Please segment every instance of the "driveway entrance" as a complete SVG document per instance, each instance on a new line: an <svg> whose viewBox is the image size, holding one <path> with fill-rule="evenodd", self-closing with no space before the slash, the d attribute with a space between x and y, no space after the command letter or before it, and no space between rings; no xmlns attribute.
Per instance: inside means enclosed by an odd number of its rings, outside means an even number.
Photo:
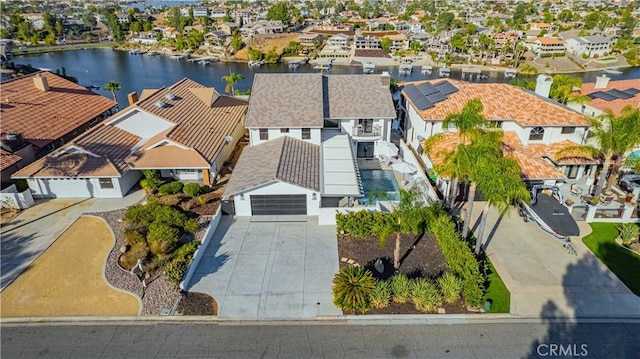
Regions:
<svg viewBox="0 0 640 359"><path fill-rule="evenodd" d="M187 291L205 293L214 297L219 305L218 317L229 319L298 319L340 315L341 311L333 305L331 290L333 276L338 270L337 238L334 226L318 226L316 217L308 217L308 222L257 222L248 217L223 216L219 226L195 271L194 275L187 287Z"/></svg>
<svg viewBox="0 0 640 359"><path fill-rule="evenodd" d="M485 233L486 252L511 293L511 313L529 316L545 316L556 315L575 317L637 317L640 312L640 298L632 293L582 242L582 238L591 232L590 226L585 222L579 222L581 237L571 238L573 245L577 252L577 256L570 254L561 243L542 230L533 222L525 223L514 208L509 215L499 219L498 213L492 208L489 213ZM476 229L485 202L474 203L472 226Z"/></svg>

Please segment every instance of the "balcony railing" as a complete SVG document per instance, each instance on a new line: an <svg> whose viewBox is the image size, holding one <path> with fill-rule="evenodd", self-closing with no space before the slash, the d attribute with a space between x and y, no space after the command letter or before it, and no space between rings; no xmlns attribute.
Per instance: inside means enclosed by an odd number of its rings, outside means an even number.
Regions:
<svg viewBox="0 0 640 359"><path fill-rule="evenodd" d="M381 136L381 126L379 125L374 125L369 128L366 127L362 125L358 125L353 127L353 136L366 137L372 137Z"/></svg>

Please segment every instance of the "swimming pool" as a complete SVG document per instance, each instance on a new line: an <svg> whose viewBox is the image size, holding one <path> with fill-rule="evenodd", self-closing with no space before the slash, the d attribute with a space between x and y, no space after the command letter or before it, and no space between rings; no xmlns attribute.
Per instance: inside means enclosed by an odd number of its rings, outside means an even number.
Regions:
<svg viewBox="0 0 640 359"><path fill-rule="evenodd" d="M379 200L399 200L399 194L398 192L399 186L392 170L360 170L361 178L363 187L364 197L358 199L358 203L365 205L373 205ZM369 194L373 191L378 191L386 193L386 198L376 198L369 204Z"/></svg>

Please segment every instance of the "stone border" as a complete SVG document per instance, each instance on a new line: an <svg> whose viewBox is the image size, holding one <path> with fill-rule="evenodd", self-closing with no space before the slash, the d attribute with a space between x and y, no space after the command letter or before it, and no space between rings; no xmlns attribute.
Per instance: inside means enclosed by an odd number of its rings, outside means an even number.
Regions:
<svg viewBox="0 0 640 359"><path fill-rule="evenodd" d="M617 244L621 247L628 251L637 255L640 255L640 253L637 252L623 245L622 239L621 239L618 237L616 237L615 240L616 244Z"/></svg>

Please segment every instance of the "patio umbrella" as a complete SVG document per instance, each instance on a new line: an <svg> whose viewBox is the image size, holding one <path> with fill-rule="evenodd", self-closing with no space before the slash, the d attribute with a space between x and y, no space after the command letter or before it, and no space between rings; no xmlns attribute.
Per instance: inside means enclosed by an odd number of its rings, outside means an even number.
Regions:
<svg viewBox="0 0 640 359"><path fill-rule="evenodd" d="M397 156L399 152L399 150L397 146L393 143L388 141L379 141L378 144L378 153L386 157L390 157Z"/></svg>
<svg viewBox="0 0 640 359"><path fill-rule="evenodd" d="M404 174L411 174L417 172L417 167L414 165L410 163L405 162L401 162L392 165L392 168L397 171Z"/></svg>

